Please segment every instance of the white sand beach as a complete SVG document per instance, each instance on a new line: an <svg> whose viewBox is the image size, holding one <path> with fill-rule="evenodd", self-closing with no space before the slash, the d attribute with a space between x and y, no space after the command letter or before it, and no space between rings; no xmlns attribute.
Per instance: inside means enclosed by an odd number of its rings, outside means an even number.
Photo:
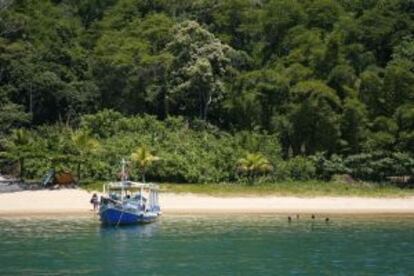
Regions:
<svg viewBox="0 0 414 276"><path fill-rule="evenodd" d="M92 195L92 194L84 190L78 189L64 189L60 190L48 190L28 191L24 191L9 193L0 193L0 215L15 214L63 214L68 213L73 214L90 212L91 208L89 201Z"/></svg>
<svg viewBox="0 0 414 276"><path fill-rule="evenodd" d="M195 194L178 194L164 193L159 196L162 209L165 214L183 213L187 214L196 213L276 213L285 214L308 213L366 214L414 214L414 197L396 198L374 198L352 197L316 197L310 198L269 196L265 197L217 197ZM83 214L92 213L89 201L92 193L79 189L64 189L57 190L26 191L0 194L0 216L14 215L49 214Z"/></svg>

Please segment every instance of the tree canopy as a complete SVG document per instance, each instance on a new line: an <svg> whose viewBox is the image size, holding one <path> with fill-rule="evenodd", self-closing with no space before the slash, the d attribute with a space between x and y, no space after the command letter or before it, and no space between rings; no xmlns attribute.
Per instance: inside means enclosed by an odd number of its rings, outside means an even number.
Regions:
<svg viewBox="0 0 414 276"><path fill-rule="evenodd" d="M128 116L154 115L161 121L178 115L200 126L213 125L232 134L245 131L273 135L279 138L283 157L312 155L322 152L328 156L336 154L344 156L368 153L373 150L402 152L410 155L414 153L413 111L414 99L414 6L412 1L400 0L366 1L326 0L227 0L221 1L193 0L90 0L86 1L54 0L3 0L0 4L0 138L9 135L16 127L39 128L43 125L61 123L77 128L86 123L93 129L108 136L112 135L111 121L99 122L101 115ZM92 116L96 122L87 121Z"/></svg>

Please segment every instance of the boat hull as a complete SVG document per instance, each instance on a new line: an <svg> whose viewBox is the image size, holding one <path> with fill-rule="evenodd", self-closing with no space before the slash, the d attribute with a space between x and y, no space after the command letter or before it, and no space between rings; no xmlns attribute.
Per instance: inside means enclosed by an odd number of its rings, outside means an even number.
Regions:
<svg viewBox="0 0 414 276"><path fill-rule="evenodd" d="M100 219L103 224L110 225L125 225L138 224L149 223L153 222L158 219L158 214L155 213L145 212L134 213L113 208L107 208L104 210L100 211Z"/></svg>

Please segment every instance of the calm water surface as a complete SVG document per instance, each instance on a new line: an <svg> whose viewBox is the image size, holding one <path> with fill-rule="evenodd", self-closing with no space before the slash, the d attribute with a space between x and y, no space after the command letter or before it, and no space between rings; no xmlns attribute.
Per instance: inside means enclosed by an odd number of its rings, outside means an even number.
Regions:
<svg viewBox="0 0 414 276"><path fill-rule="evenodd" d="M194 215L163 216L160 221L149 225L117 228L101 227L96 217L80 217L0 218L0 275L64 275L68 274L93 275L126 275L130 274L151 275L238 275L295 274L330 275L334 274L351 275L359 274L368 275L414 275L414 218L371 218L333 217L328 224L320 217L314 221L304 216L288 224L286 216L256 215Z"/></svg>

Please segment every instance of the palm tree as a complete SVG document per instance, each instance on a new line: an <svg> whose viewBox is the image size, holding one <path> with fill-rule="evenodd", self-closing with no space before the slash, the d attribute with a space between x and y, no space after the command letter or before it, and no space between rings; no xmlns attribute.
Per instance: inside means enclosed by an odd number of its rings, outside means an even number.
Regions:
<svg viewBox="0 0 414 276"><path fill-rule="evenodd" d="M259 153L247 153L247 155L243 158L239 159L237 163L237 170L243 173L246 173L248 177L250 180L254 180L255 176L271 172L273 170L273 166L271 164L263 154Z"/></svg>
<svg viewBox="0 0 414 276"><path fill-rule="evenodd" d="M154 162L159 160L159 157L155 156L156 155L151 154L150 150L145 146L141 146L136 149L135 150L131 155L131 159L136 163L140 171L142 177L142 181L145 182L145 175L147 170L152 164Z"/></svg>
<svg viewBox="0 0 414 276"><path fill-rule="evenodd" d="M99 149L100 145L99 141L92 137L86 132L82 131L77 131L72 133L71 138L73 145L75 148L77 164L77 168L78 182L80 182L81 176L81 164L84 163L89 155L96 152Z"/></svg>

